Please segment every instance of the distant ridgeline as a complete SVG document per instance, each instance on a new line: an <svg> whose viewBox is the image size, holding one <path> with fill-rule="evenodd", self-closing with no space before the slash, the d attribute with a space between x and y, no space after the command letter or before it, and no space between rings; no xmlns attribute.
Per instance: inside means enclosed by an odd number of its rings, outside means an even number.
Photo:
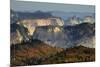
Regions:
<svg viewBox="0 0 100 67"><path fill-rule="evenodd" d="M67 26L67 24L64 20L59 17L55 17L50 14L43 14L39 11L31 15L36 17L41 16L38 18L34 18L20 19L19 22L14 15L16 14L12 14L11 17L11 45L15 45L19 43L26 42L30 42L35 39L41 40L42 41L51 46L54 46L64 48L68 48L82 45L83 46L91 48L95 48L95 25L94 21L95 22L93 18L88 16L82 21L77 23L77 19L76 21L75 17L71 19L70 20L69 24ZM15 21L16 18L17 21L16 22L13 22L13 20ZM12 13L14 13L13 10ZM20 16L22 14L21 12ZM36 14L38 15L35 15Z"/></svg>
<svg viewBox="0 0 100 67"><path fill-rule="evenodd" d="M31 19L43 19L56 17L57 19L57 17L63 19L63 21L66 23L63 25L71 25L78 24L84 22L94 23L95 21L95 13L88 13L84 12L86 13L82 12L84 13L74 12L54 12L56 11L46 12L39 11L33 12L23 12L15 11L11 9L10 11L11 13L10 12L11 16L10 19L11 17L11 23L14 23L18 21L18 20Z"/></svg>
<svg viewBox="0 0 100 67"><path fill-rule="evenodd" d="M10 10L11 15L10 19L11 17L11 23L14 23L18 21L18 20L31 19L36 19L47 18L51 18L55 16L51 16L53 15L49 12L46 12L38 11L31 13L33 12L19 12L12 10Z"/></svg>

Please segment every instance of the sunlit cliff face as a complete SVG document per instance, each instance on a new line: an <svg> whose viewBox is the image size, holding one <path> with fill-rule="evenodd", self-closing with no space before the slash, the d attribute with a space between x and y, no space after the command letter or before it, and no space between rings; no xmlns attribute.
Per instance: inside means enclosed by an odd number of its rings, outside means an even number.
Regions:
<svg viewBox="0 0 100 67"><path fill-rule="evenodd" d="M17 39L19 40L20 44L21 42L23 39L23 38L18 30L17 29L17 34L18 38Z"/></svg>
<svg viewBox="0 0 100 67"><path fill-rule="evenodd" d="M17 24L21 24L20 23L25 27L27 28L29 33L27 34L30 35L32 36L35 30L36 26L47 26L51 25L56 26L63 26L64 24L63 20L62 20L58 18L48 18L46 19L27 19L17 22ZM54 32L59 32L60 30L60 29L56 27L54 30Z"/></svg>
<svg viewBox="0 0 100 67"><path fill-rule="evenodd" d="M23 37L17 29L16 32L11 34L11 38L9 39L11 39L10 43L13 44L21 43L23 39Z"/></svg>
<svg viewBox="0 0 100 67"><path fill-rule="evenodd" d="M55 27L54 30L55 34L57 32L61 32L61 29L59 27Z"/></svg>
<svg viewBox="0 0 100 67"><path fill-rule="evenodd" d="M56 27L52 28L54 29L50 28L48 30L48 32L51 32L49 33L54 32L55 33L63 31L60 29L62 28Z"/></svg>

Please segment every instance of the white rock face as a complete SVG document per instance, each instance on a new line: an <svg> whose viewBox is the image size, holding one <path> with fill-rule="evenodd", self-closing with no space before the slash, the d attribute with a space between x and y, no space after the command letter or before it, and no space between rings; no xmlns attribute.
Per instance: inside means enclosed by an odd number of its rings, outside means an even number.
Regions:
<svg viewBox="0 0 100 67"><path fill-rule="evenodd" d="M84 23L95 23L95 19L91 16L86 16L83 20Z"/></svg>
<svg viewBox="0 0 100 67"><path fill-rule="evenodd" d="M33 33L35 29L36 26L44 26L53 25L51 26L55 25L54 26L58 25L59 26L63 26L64 25L64 21L62 19L58 18L49 18L45 19L27 19L17 22L17 24L21 24L20 23L25 27L27 28L29 32L28 35L33 35Z"/></svg>
<svg viewBox="0 0 100 67"><path fill-rule="evenodd" d="M10 40L10 43L13 44L21 43L23 39L23 37L17 29L16 32L12 33L11 32L10 38L11 36Z"/></svg>
<svg viewBox="0 0 100 67"><path fill-rule="evenodd" d="M82 23L82 21L78 18L76 16L72 16L74 17L69 18L67 22L67 25L72 25L70 26L76 25Z"/></svg>
<svg viewBox="0 0 100 67"><path fill-rule="evenodd" d="M74 16L70 18L66 21L66 25L74 26L75 25L83 23L91 23L91 24L95 23L95 18L94 18L91 16L87 16L82 19L79 18L75 16Z"/></svg>
<svg viewBox="0 0 100 67"><path fill-rule="evenodd" d="M28 19L22 20L16 23L20 26L22 26L18 29L16 29L16 32L12 33L11 34L11 44L21 43L24 39L28 40L30 38L26 37L29 36L29 37L33 35L35 30L37 26L50 26L48 25L57 26L55 25L59 26L63 26L64 24L63 20L59 18L49 18L45 19ZM56 32L60 31L60 29L56 27L54 30L54 32ZM25 32L25 29L22 28L24 27L28 29L28 32ZM49 32L52 30L50 29L47 31ZM19 31L19 29L20 29L20 30ZM27 33L28 33L28 34L27 35Z"/></svg>

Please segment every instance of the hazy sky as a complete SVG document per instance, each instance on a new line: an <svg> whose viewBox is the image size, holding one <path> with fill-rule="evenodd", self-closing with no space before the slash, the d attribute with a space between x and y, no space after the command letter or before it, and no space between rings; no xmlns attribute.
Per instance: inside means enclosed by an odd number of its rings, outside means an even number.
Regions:
<svg viewBox="0 0 100 67"><path fill-rule="evenodd" d="M71 12L90 12L94 13L95 11L95 6L91 5L77 5L65 4L61 4L49 3L45 3L33 2L29 2L19 1L11 0L11 9L15 10L16 11L20 11L24 12L22 11L27 12L33 12L38 10L45 11L58 11Z"/></svg>

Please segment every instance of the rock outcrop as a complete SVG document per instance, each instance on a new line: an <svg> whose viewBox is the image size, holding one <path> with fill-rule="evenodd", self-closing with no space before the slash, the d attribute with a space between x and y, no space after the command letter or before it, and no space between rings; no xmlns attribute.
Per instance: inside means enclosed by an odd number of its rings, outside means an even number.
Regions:
<svg viewBox="0 0 100 67"><path fill-rule="evenodd" d="M74 26L41 26L40 28L40 26L36 28L35 33L34 31L33 39L38 39L52 46L64 48L68 48L77 46L81 46L79 45L91 48L95 48L95 25L94 24L84 23L82 24L81 24ZM57 28L57 30L55 33L55 29Z"/></svg>
<svg viewBox="0 0 100 67"><path fill-rule="evenodd" d="M29 41L29 40L31 37L31 35L32 37L37 26L50 26L48 25L55 26L63 26L64 23L62 19L60 18L58 18L54 17L56 18L52 18L38 19L29 19L21 20L16 23L12 23L11 26L11 44L21 43L23 41ZM59 29L58 29L56 27L55 32L58 30L59 31Z"/></svg>
<svg viewBox="0 0 100 67"><path fill-rule="evenodd" d="M62 19L58 18L48 18L44 19L27 19L17 22L17 24L21 24L28 29L29 32L28 35L33 35L33 33L36 27L39 26L49 26L47 25L58 26L56 25L61 26L65 25L64 24L64 21Z"/></svg>
<svg viewBox="0 0 100 67"><path fill-rule="evenodd" d="M44 43L51 45L49 46L53 46L63 48L68 48L77 46L81 46L79 45L91 48L95 48L95 24L93 23L94 24L88 23L83 23L71 26L65 26L63 25L63 21L61 19L57 18L49 18L47 19L41 19L27 20L23 20L14 25L13 27L15 27L14 29L15 30L11 32L11 44L15 44L23 42L25 42L36 39L43 41L41 42L46 42ZM12 29L14 28L10 28Z"/></svg>

